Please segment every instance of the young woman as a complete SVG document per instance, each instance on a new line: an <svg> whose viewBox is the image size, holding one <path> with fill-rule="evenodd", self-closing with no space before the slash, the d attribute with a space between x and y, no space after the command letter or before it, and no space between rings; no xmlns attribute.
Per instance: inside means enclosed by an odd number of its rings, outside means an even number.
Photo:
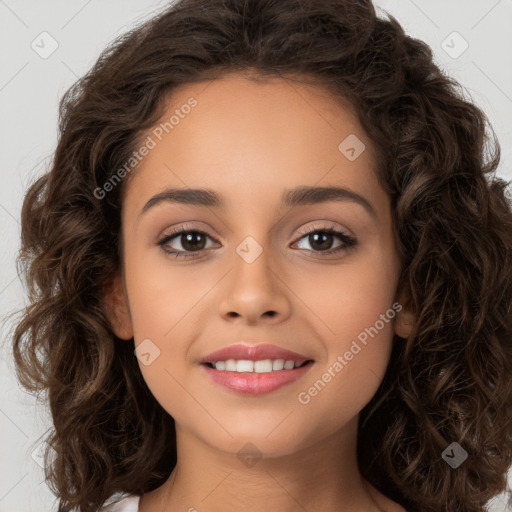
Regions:
<svg viewBox="0 0 512 512"><path fill-rule="evenodd" d="M61 106L60 137L52 168L29 188L23 205L21 262L26 265L31 302L14 332L14 354L21 383L31 390L46 389L55 427L48 439L47 477L59 500L59 511L222 512L263 510L344 512L447 511L482 512L488 499L505 490L507 470L512 462L512 265L512 213L505 182L494 175L500 156L496 139L488 160L486 118L434 64L429 46L406 35L394 18L378 18L370 0L182 0L109 46L92 69L65 94Z"/></svg>

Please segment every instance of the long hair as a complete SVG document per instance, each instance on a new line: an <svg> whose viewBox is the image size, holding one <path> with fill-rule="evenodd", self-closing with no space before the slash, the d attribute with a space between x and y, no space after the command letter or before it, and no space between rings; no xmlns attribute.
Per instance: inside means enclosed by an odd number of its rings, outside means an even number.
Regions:
<svg viewBox="0 0 512 512"><path fill-rule="evenodd" d="M160 406L144 382L130 343L122 343L114 334L102 308L103 292L121 266L120 209L127 178L104 194L98 194L131 157L143 133L164 113L165 99L178 85L216 79L226 73L251 70L258 76L298 77L306 82L321 84L336 97L350 101L379 156L378 177L390 198L402 268L398 288L408 291L417 322L407 340L394 336L390 363L377 393L360 413L357 453L361 474L376 488L409 510L483 512L486 501L506 489L506 472L512 462L512 214L507 182L495 176L501 149L484 113L465 97L461 86L436 67L429 46L407 35L393 16L378 16L370 0L180 0L114 41L104 50L91 70L66 91L60 103L59 139L50 170L31 184L24 199L21 215L21 244L17 269L23 268L29 300L13 333L13 355L19 380L28 390L46 392L54 423L48 438L46 477L62 511L94 512L114 494L150 492L164 483L176 464L175 420ZM454 470L442 454L449 447L464 450L468 458Z"/></svg>

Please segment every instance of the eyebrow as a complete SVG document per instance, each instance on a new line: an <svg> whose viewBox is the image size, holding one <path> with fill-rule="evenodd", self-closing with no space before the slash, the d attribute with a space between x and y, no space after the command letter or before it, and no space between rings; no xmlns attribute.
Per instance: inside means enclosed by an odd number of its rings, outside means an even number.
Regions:
<svg viewBox="0 0 512 512"><path fill-rule="evenodd" d="M290 207L318 204L331 201L347 201L356 203L363 207L371 216L377 217L375 209L369 201L359 194L351 190L344 188L332 186L320 187L313 187L301 186L284 192L281 199L283 206ZM151 197L145 204L139 214L139 217L155 206L162 203L173 203L220 208L226 208L226 202L223 196L210 189L199 188L195 189L187 188L170 188Z"/></svg>

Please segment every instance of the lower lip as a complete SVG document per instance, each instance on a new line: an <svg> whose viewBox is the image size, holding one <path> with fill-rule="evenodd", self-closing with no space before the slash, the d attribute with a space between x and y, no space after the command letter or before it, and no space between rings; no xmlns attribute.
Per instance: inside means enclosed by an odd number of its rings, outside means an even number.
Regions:
<svg viewBox="0 0 512 512"><path fill-rule="evenodd" d="M229 389L242 394L251 395L260 395L274 391L288 384L297 380L307 372L313 364L313 361L309 361L301 367L287 370L274 371L266 373L244 372L237 372L217 370L212 368L206 364L201 365L213 381Z"/></svg>

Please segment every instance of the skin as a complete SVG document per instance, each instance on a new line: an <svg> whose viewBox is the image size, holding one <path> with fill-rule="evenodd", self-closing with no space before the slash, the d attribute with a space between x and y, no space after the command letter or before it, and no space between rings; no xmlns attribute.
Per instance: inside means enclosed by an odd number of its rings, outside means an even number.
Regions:
<svg viewBox="0 0 512 512"><path fill-rule="evenodd" d="M389 362L394 332L406 338L414 320L405 306L308 404L300 404L297 393L308 390L365 329L371 326L397 301L406 305L405 297L396 296L401 264L393 236L390 201L377 180L375 153L352 108L335 100L322 88L277 78L258 83L238 73L208 82L188 84L174 90L162 120L166 120L192 96L199 102L145 157L128 181L122 208L123 268L107 296L107 312L117 336L137 345L148 338L161 353L149 366L138 362L144 378L159 403L176 420L178 464L164 485L140 498L140 512L200 511L207 512L261 511L263 502L266 510L299 511L404 511L363 479L356 464L357 416L377 390ZM265 395L247 397L213 383L198 364L200 357L241 340L254 344L269 342L303 354L316 361L303 378ZM354 201L334 201L292 208L280 205L282 191L298 186L332 186L348 188L367 198L376 212L375 217ZM138 216L148 199L168 187L210 188L226 197L226 209L163 202ZM175 227L183 226L208 232L199 258L177 258L166 254L156 243ZM355 236L359 244L330 257L317 248L304 230L329 226ZM367 147L355 161L348 160L337 147L349 134L355 134ZM247 236L252 236L264 250L256 260L248 264L235 250ZM262 457L250 468L236 455L248 441L256 447ZM180 234L166 247L180 251L188 247ZM339 248L343 242L333 235L331 248Z"/></svg>

